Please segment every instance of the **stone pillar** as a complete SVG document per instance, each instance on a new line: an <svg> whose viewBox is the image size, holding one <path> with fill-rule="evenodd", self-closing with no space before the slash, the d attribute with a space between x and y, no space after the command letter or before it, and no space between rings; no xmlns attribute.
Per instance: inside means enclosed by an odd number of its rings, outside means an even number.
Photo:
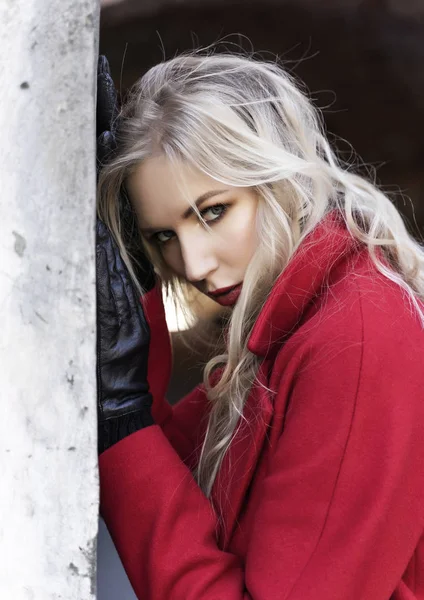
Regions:
<svg viewBox="0 0 424 600"><path fill-rule="evenodd" d="M95 599L95 561L98 518L98 491L96 433L94 221L95 217L95 70L98 42L98 0L1 0L0 5L0 245L0 305L1 309L0 368L0 597L10 600L89 600Z"/></svg>

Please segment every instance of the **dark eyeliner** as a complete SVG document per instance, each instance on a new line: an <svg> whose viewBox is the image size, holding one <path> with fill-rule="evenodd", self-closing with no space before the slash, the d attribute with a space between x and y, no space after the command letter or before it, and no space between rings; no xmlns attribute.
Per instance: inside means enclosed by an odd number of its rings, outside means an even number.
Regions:
<svg viewBox="0 0 424 600"><path fill-rule="evenodd" d="M218 203L203 209L199 212L202 217L210 210L218 207L222 209L221 213L215 217L215 218L205 222L210 226L221 220L226 213L230 205L222 203ZM162 246L173 239L172 237L165 241L158 240L157 236L161 233L169 230L160 231L155 233L147 239L152 243L154 243L159 246Z"/></svg>
<svg viewBox="0 0 424 600"><path fill-rule="evenodd" d="M157 236L165 231L172 231L170 230L164 230L164 231L160 231L153 234L149 239L150 242L155 244L161 246L165 244L172 239L174 239L172 237L165 241L160 241ZM175 235L175 234L173 231L172 233Z"/></svg>
<svg viewBox="0 0 424 600"><path fill-rule="evenodd" d="M210 210L216 208L222 208L221 214L220 212L215 218L205 222L209 225L212 225L217 222L221 220L221 219L226 213L230 205L222 203L218 203L208 207L200 211L200 213L202 217Z"/></svg>

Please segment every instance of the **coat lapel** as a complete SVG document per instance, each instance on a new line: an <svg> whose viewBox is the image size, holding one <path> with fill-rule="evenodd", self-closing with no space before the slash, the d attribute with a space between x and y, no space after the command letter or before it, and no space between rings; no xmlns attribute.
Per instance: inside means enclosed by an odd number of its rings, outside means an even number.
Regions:
<svg viewBox="0 0 424 600"><path fill-rule="evenodd" d="M212 491L212 499L214 504L219 510L221 517L219 536L220 547L225 548L228 544L234 531L243 501L255 470L262 449L265 441L273 413L273 409L271 393L268 388L269 362L264 360L260 367L257 378L245 406L243 414L245 418L241 419L238 429L224 458Z"/></svg>

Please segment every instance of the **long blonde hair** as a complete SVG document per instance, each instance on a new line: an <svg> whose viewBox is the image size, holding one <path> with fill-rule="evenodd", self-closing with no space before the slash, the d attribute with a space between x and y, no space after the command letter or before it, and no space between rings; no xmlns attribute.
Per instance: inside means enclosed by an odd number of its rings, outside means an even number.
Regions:
<svg viewBox="0 0 424 600"><path fill-rule="evenodd" d="M229 320L226 348L207 363L204 372L204 381L211 407L207 430L195 476L204 493L209 497L217 473L243 412L245 402L258 370L260 360L247 350L247 340L262 306L274 283L304 239L331 210L339 209L352 235L366 244L377 269L404 290L406 297L424 323L420 300L424 298L424 252L408 233L399 213L386 195L372 183L344 167L331 148L325 134L320 115L294 78L275 62L268 62L238 55L190 52L154 66L134 85L118 118L117 129L118 150L102 171L99 183L98 206L99 214L111 229L136 285L141 290L142 282L136 282L130 253L123 240L123 227L119 215L118 200L129 174L146 158L159 151L172 160L178 158L188 162L219 182L234 186L253 186L259 197L257 220L259 245L245 275L242 292ZM177 293L186 284L167 269L158 251L145 246L161 277ZM219 380L211 385L211 375L219 365L222 371Z"/></svg>

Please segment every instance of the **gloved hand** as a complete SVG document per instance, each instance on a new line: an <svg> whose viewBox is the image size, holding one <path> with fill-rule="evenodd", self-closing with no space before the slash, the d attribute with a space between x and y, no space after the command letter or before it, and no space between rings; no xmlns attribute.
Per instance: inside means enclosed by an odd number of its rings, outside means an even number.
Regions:
<svg viewBox="0 0 424 600"><path fill-rule="evenodd" d="M152 399L147 378L150 337L149 321L143 308L142 300L149 297L151 306L160 314L152 321L166 328L159 286L156 282L153 267L143 252L138 237L136 220L128 198L123 194L120 200L120 210L124 225L124 243L137 260L136 276L146 294L140 299L110 231L101 220L97 218L96 231L96 278L97 300L97 393L98 415L98 449L100 453L130 434L154 423L151 413ZM97 120L99 169L110 152L115 148L114 125L118 111L116 93L106 58L100 56L98 66ZM169 339L164 344L169 352Z"/></svg>
<svg viewBox="0 0 424 600"><path fill-rule="evenodd" d="M154 423L151 413L152 398L147 380L147 369L150 338L150 331L141 305L112 235L102 221L98 218L96 227L97 311L97 387L98 409L98 449L100 453L130 434Z"/></svg>
<svg viewBox="0 0 424 600"><path fill-rule="evenodd" d="M115 134L117 117L119 112L119 107L117 93L110 71L109 64L106 57L102 55L98 57L97 80L97 100L96 123L97 151L97 160L98 170L100 170L102 164L116 147Z"/></svg>

